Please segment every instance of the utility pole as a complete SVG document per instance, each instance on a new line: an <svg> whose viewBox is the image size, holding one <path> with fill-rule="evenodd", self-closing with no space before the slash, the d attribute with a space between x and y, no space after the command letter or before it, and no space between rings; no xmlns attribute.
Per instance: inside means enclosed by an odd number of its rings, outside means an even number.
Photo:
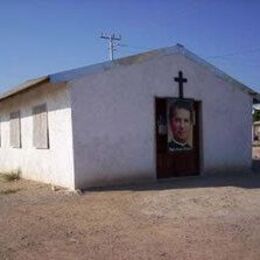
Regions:
<svg viewBox="0 0 260 260"><path fill-rule="evenodd" d="M107 40L108 40L109 46L109 56L110 60L113 60L114 58L114 51L116 50L116 46L115 41L119 41L121 40L121 36L120 34L117 38L116 36L113 32L113 34L106 34L102 33L100 37L101 38Z"/></svg>

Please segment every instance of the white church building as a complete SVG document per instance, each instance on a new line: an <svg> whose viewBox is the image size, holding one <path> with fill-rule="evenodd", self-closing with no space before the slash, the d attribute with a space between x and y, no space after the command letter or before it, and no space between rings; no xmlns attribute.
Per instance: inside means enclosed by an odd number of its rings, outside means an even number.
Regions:
<svg viewBox="0 0 260 260"><path fill-rule="evenodd" d="M147 52L112 61L54 74L28 81L7 92L0 95L0 172L6 173L19 170L23 178L59 185L72 189L81 189L89 187L154 180L164 178L193 175L217 174L223 172L246 171L251 168L252 152L252 108L253 100L259 100L259 94L208 63L178 44L176 46ZM169 150L169 104L178 100L192 105L192 127L190 131L189 149Z"/></svg>

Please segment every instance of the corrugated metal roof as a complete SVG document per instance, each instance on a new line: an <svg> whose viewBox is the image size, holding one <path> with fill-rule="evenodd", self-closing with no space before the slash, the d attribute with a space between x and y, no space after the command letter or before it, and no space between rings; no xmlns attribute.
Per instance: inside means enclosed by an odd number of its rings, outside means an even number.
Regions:
<svg viewBox="0 0 260 260"><path fill-rule="evenodd" d="M7 98L8 97L12 96L20 92L28 89L32 87L41 83L46 82L49 80L49 76L45 76L38 78L29 80L24 82L21 84L10 90L9 90L1 95L0 96L0 101Z"/></svg>
<svg viewBox="0 0 260 260"><path fill-rule="evenodd" d="M150 51L131 56L126 57L111 61L101 63L66 71L61 72L50 75L50 79L52 82L69 81L84 76L91 74L97 73L115 68L119 66L125 66L143 62L160 57L166 56L178 53L195 62L209 70L213 73L218 77L235 85L243 91L250 95L254 97L254 102L260 102L260 94L235 79L219 69L198 56L185 48L182 44L177 44L177 45L160 49Z"/></svg>
<svg viewBox="0 0 260 260"><path fill-rule="evenodd" d="M35 79L29 80L9 91L1 95L0 96L0 101L8 97L16 94L26 89L30 88L48 80L54 83L62 82L66 82L85 76L116 68L120 66L127 66L143 62L160 57L166 56L178 53L206 68L216 75L224 80L229 82L235 85L245 92L253 97L255 102L260 102L260 94L230 76L185 48L180 44L174 46L150 51L127 57L101 63L87 66L75 69L64 71L56 73L50 75Z"/></svg>

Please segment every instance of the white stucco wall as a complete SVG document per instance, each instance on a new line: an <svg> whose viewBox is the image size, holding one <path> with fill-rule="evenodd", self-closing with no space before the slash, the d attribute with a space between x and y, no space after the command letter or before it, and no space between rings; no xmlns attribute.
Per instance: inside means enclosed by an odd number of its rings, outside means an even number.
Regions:
<svg viewBox="0 0 260 260"><path fill-rule="evenodd" d="M213 172L247 169L251 167L251 116L252 102L251 98L237 87L217 76L204 67L178 53L135 64L129 65L126 59L122 65L113 69L87 76L70 82L73 120L73 131L75 162L76 187L83 187L101 185L119 182L143 179L156 179L155 124L155 97L178 97L178 88L172 77L177 76L179 70L184 71L184 76L188 78L188 82L184 87L184 97L202 101L202 110L201 163L201 174Z"/></svg>
<svg viewBox="0 0 260 260"><path fill-rule="evenodd" d="M22 93L6 99L0 102L1 132L1 138L2 144L0 148L0 172L8 172L20 170L24 178L55 184L70 188L74 188L73 164L72 141L71 115L70 100L70 89L63 84L54 84L46 83L33 88ZM33 125L32 108L46 102L48 113L49 137L50 149L36 149L33 145ZM22 148L12 148L10 145L10 113L20 109L21 117L21 136Z"/></svg>

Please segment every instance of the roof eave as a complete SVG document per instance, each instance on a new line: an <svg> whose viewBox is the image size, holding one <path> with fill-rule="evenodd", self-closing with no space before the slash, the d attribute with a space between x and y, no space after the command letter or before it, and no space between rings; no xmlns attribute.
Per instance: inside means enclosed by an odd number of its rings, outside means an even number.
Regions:
<svg viewBox="0 0 260 260"><path fill-rule="evenodd" d="M0 101L4 101L3 100L11 97L15 95L19 94L40 84L44 83L49 82L49 76L44 76L39 78L27 81L10 90L7 91L1 95L0 96Z"/></svg>

